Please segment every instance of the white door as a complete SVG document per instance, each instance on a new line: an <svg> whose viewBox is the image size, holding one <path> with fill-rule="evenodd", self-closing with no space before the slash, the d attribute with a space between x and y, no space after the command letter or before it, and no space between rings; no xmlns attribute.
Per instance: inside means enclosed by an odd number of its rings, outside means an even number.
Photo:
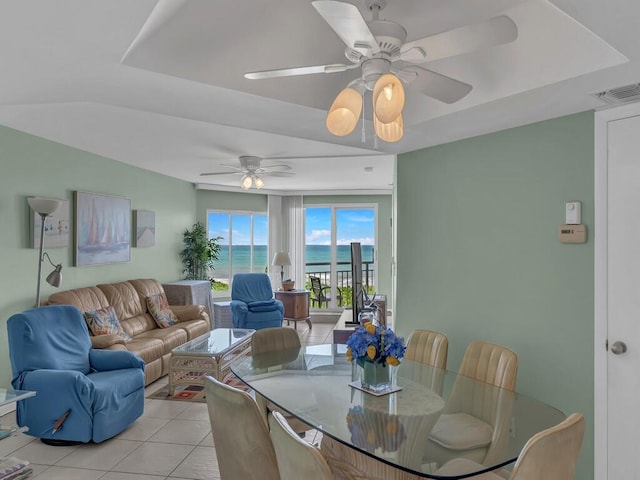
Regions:
<svg viewBox="0 0 640 480"><path fill-rule="evenodd" d="M596 198L596 209L601 208L601 215L595 226L599 231L596 249L596 435L596 479L640 479L640 452L637 435L640 430L640 115L628 116L630 110L626 107L624 118L616 118L613 112L607 112L606 133L606 152L601 145L600 153L606 156L606 163L598 168L599 157L596 149L596 185L606 183L606 188Z"/></svg>

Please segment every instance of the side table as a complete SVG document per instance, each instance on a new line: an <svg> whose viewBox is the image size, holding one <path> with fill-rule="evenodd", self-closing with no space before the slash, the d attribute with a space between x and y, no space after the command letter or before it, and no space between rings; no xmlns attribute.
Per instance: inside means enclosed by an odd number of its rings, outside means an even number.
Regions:
<svg viewBox="0 0 640 480"><path fill-rule="evenodd" d="M170 305L203 305L211 323L211 328L214 329L213 312L213 303L211 288L211 283L207 280L183 280L174 282L164 283L163 287Z"/></svg>
<svg viewBox="0 0 640 480"><path fill-rule="evenodd" d="M306 321L310 329L312 328L312 324L310 320L309 305L310 292L305 290L291 290L287 291L281 290L275 291L275 298L281 301L284 306L284 318L287 322L288 326L290 321L294 321L294 328L297 328L297 321Z"/></svg>

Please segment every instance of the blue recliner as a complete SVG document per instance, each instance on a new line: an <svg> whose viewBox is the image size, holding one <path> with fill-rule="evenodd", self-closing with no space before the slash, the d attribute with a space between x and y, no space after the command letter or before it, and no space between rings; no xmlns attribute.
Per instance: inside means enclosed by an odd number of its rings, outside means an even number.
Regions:
<svg viewBox="0 0 640 480"><path fill-rule="evenodd" d="M284 307L281 301L274 299L270 279L266 273L246 273L244 274L235 274L233 278L231 297L231 308L233 325L237 328L252 329L256 330L273 327L281 327L284 319Z"/></svg>
<svg viewBox="0 0 640 480"><path fill-rule="evenodd" d="M36 391L36 396L17 402L17 425L29 427L28 434L50 443L63 441L74 442L101 442L121 432L143 413L144 403L144 361L134 354L123 350L104 350L92 349L87 326L82 314L77 308L67 305L56 305L33 309L11 316L7 322L10 357L13 375L12 385L15 389ZM54 424L69 410L68 415L58 430L54 432Z"/></svg>

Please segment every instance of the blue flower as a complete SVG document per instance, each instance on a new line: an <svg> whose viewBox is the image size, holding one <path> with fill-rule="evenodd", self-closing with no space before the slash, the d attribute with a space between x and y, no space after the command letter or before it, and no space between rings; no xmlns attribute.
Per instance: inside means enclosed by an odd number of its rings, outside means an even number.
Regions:
<svg viewBox="0 0 640 480"><path fill-rule="evenodd" d="M355 360L361 366L366 362L371 362L385 365L388 363L392 365L396 364L403 358L406 348L402 337L398 337L390 328L383 328L369 323L362 326L357 327L353 334L347 339L347 358L351 361Z"/></svg>

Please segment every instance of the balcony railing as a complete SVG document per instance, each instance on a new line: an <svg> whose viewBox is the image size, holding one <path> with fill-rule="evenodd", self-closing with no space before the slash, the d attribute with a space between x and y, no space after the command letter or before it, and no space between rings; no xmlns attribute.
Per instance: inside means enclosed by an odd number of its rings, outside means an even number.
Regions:
<svg viewBox="0 0 640 480"><path fill-rule="evenodd" d="M351 296L352 276L350 267L351 262L337 262L337 286L342 297L342 306L351 306ZM305 278L305 288L311 291L310 276L319 277L322 286L331 286L331 277L330 264L325 262L309 262L305 264L306 277ZM362 261L362 280L368 292L373 292L375 287L375 270L373 261ZM349 266L347 270L341 269L341 266ZM320 267L326 267L326 269L320 269Z"/></svg>

